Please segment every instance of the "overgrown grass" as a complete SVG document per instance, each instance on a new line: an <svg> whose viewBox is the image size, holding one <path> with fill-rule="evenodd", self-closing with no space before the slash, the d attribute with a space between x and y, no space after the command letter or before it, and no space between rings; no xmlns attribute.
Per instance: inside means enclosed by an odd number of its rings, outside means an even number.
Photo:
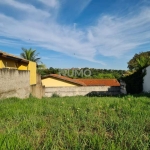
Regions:
<svg viewBox="0 0 150 150"><path fill-rule="evenodd" d="M127 96L125 97L80 97L48 98L44 98L41 100L33 98L22 100L15 98L8 99L0 101L0 150L6 150L35 149L40 150L44 149L51 150L49 149L62 150L68 149L71 150L84 150L82 149L91 150L146 150L150 149L150 98L142 96L140 97Z"/></svg>

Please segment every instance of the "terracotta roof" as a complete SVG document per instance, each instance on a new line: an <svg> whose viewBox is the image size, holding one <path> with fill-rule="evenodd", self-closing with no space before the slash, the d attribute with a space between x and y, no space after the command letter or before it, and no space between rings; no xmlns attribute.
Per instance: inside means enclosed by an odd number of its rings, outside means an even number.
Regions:
<svg viewBox="0 0 150 150"><path fill-rule="evenodd" d="M78 82L82 82L87 86L120 86L120 83L115 79L72 79Z"/></svg>
<svg viewBox="0 0 150 150"><path fill-rule="evenodd" d="M27 63L29 63L29 60L24 59L13 55L11 54L9 54L0 50L0 56L6 58L15 60Z"/></svg>
<svg viewBox="0 0 150 150"><path fill-rule="evenodd" d="M76 81L71 78L64 76L62 76L58 74L48 74L50 75L43 76L42 79L46 79L45 78L51 77L65 81L75 84L82 85L83 86L87 86L85 84L80 81Z"/></svg>
<svg viewBox="0 0 150 150"><path fill-rule="evenodd" d="M64 76L63 76L56 74L48 74L50 75L43 76L42 79L44 79L50 77L51 77L65 81L69 81L68 82L84 86L120 86L120 83L115 79L74 79Z"/></svg>

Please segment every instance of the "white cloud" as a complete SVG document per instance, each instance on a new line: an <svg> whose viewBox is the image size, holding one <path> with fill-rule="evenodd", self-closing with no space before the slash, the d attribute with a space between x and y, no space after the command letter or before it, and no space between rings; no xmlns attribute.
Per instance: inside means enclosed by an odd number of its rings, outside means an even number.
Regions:
<svg viewBox="0 0 150 150"><path fill-rule="evenodd" d="M81 12L82 13L83 10L89 5L92 0L84 0L80 1L80 7L78 9L78 16Z"/></svg>
<svg viewBox="0 0 150 150"><path fill-rule="evenodd" d="M53 8L57 8L59 5L59 4L58 0L38 0L45 5Z"/></svg>
<svg viewBox="0 0 150 150"><path fill-rule="evenodd" d="M0 4L1 4L5 5L4 4L12 7L15 8L20 11L23 11L22 16L23 14L23 13L30 14L30 17L36 18L39 17L37 18L49 17L50 15L48 12L38 9L34 6L26 3L22 3L15 0L0 0Z"/></svg>
<svg viewBox="0 0 150 150"><path fill-rule="evenodd" d="M21 8L27 15L32 17L26 17L21 20L17 20L16 18L10 17L0 13L0 35L8 38L12 38L21 40L24 42L51 50L61 52L71 56L103 64L105 64L104 62L98 61L94 59L97 54L100 54L104 56L113 56L118 57L125 54L135 48L143 44L150 42L150 8L143 8L139 14L134 15L120 18L116 16L102 15L98 20L96 25L90 26L83 30L81 29L77 29L73 26L64 26L58 23L54 20L49 17L49 13L43 10L38 9L34 6L28 4L24 4L13 0L5 0L4 2L0 1L0 3L4 3L15 8L16 8L16 12ZM7 45L9 41L2 41L1 39L0 44L7 42ZM48 4L55 8L56 4ZM15 43L13 40L10 44ZM34 18L32 15L35 14Z"/></svg>
<svg viewBox="0 0 150 150"><path fill-rule="evenodd" d="M52 55L48 57L44 56L42 56L41 59L48 60L55 59L60 60L58 59L62 59L62 56L58 55Z"/></svg>
<svg viewBox="0 0 150 150"><path fill-rule="evenodd" d="M100 18L97 24L89 29L88 37L91 42L91 43L102 55L109 56L115 56L117 57L124 54L129 51L143 44L148 43L150 42L150 33L149 35L150 29L150 25L149 27L150 21L150 9L148 8L144 8L140 13L135 16L129 16L125 18L121 18L113 16L104 16Z"/></svg>

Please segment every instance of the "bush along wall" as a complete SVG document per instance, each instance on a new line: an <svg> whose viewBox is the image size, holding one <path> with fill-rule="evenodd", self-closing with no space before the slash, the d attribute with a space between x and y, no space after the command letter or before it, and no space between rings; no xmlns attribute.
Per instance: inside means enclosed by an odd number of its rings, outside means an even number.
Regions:
<svg viewBox="0 0 150 150"><path fill-rule="evenodd" d="M143 78L146 74L146 69L141 69L137 71L131 75L124 77L122 79L126 84L126 89L128 94L138 94L142 92L143 92Z"/></svg>

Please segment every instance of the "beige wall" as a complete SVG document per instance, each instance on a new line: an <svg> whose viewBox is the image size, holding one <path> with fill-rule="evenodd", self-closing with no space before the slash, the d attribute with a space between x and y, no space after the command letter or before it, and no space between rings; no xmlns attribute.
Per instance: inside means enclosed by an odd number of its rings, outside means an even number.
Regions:
<svg viewBox="0 0 150 150"><path fill-rule="evenodd" d="M9 69L5 68L7 69L0 69L0 99L12 97L26 98L29 97L30 91L30 75L29 71L19 71L15 69Z"/></svg>
<svg viewBox="0 0 150 150"><path fill-rule="evenodd" d="M143 79L144 80L143 85L143 92L150 92L150 67L149 65L146 69L146 74Z"/></svg>
<svg viewBox="0 0 150 150"><path fill-rule="evenodd" d="M42 79L42 84L46 87L67 87L65 86L73 87L78 86L78 85L70 83L66 81L64 81L57 79L49 77L50 78Z"/></svg>
<svg viewBox="0 0 150 150"><path fill-rule="evenodd" d="M45 86L42 86L41 77L41 75L37 74L36 76L37 82L36 80L36 85L31 85L30 88L30 92L32 95L33 96L37 98L41 98L40 99L45 95Z"/></svg>
<svg viewBox="0 0 150 150"><path fill-rule="evenodd" d="M104 86L81 86L79 87L49 87L45 88L45 96L47 97L51 97L54 93L59 95L60 96L75 96L79 95L84 96L89 94L91 95L95 94L96 95L100 95L104 94L113 95L120 94L120 87L116 87Z"/></svg>

